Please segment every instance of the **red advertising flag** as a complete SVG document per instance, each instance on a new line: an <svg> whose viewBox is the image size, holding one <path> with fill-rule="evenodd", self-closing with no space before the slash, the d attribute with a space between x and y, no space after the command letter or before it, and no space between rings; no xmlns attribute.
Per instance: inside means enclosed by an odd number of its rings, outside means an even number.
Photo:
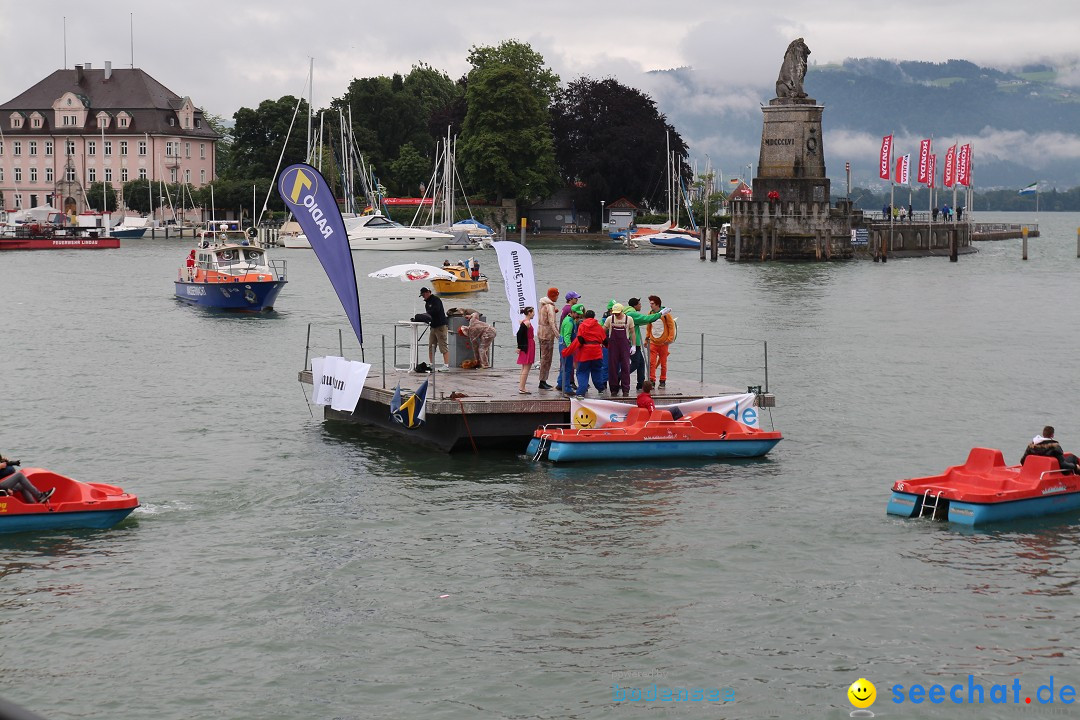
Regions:
<svg viewBox="0 0 1080 720"><path fill-rule="evenodd" d="M956 178L956 154L957 146L955 143L947 151L943 171L943 183L944 187L949 188L953 186Z"/></svg>
<svg viewBox="0 0 1080 720"><path fill-rule="evenodd" d="M880 154L879 171L879 175L882 180L890 180L890 174L891 154L893 137L891 134L883 137Z"/></svg>
<svg viewBox="0 0 1080 720"><path fill-rule="evenodd" d="M895 182L898 184L909 184L910 153L897 158L895 177Z"/></svg>
<svg viewBox="0 0 1080 720"><path fill-rule="evenodd" d="M971 182L971 148L970 143L960 147L957 156L956 183L966 186L970 186Z"/></svg>
<svg viewBox="0 0 1080 720"><path fill-rule="evenodd" d="M935 188L936 164L936 155L930 154L928 160L928 176L927 183L929 188Z"/></svg>
<svg viewBox="0 0 1080 720"><path fill-rule="evenodd" d="M932 138L926 139L920 141L919 159L917 182L929 184L932 174L929 169L929 159L931 152Z"/></svg>

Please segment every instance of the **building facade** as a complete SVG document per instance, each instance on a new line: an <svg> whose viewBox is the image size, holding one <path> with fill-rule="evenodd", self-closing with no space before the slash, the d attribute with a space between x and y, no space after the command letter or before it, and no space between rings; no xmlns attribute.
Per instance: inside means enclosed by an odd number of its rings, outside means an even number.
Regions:
<svg viewBox="0 0 1080 720"><path fill-rule="evenodd" d="M139 69L113 69L107 61L103 69L94 69L88 64L57 71L0 107L0 206L11 211L51 204L70 214L87 210L86 189L95 182L110 183L120 194L120 186L131 180L182 182L198 187L215 180L215 144L219 138L189 97L180 97Z"/></svg>

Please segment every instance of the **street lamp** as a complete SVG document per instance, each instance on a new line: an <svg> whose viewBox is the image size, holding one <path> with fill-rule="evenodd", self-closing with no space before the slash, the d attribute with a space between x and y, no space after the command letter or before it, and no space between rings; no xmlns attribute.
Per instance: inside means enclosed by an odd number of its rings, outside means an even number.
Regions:
<svg viewBox="0 0 1080 720"><path fill-rule="evenodd" d="M604 209L605 201L601 200L600 228L599 229L601 233L604 229Z"/></svg>

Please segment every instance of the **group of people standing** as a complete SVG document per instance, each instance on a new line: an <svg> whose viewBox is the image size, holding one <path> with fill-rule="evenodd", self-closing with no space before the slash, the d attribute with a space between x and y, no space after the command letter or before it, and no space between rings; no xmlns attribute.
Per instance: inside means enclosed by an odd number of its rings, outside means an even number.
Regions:
<svg viewBox="0 0 1080 720"><path fill-rule="evenodd" d="M560 311L557 305L559 289L552 287L540 301L537 337L540 349L539 390L558 390L568 396L585 397L591 381L597 393L610 392L611 396L629 396L631 376L636 374L636 390L642 390L647 368L650 380L654 382L658 371L660 388L666 385L669 350L676 333L674 320L658 296L649 296L649 313L642 312L641 298L633 297L624 304L611 299L599 320L594 309L586 309L579 293L572 291L565 293L565 304ZM526 388L529 371L535 359L531 323L535 309L527 307L518 334L519 363L523 366L518 388L521 394L532 394ZM557 347L559 355L558 376L554 387L548 382ZM646 345L642 343L641 326L646 328ZM653 335L653 323L660 326L660 335ZM647 351L651 360L644 359Z"/></svg>

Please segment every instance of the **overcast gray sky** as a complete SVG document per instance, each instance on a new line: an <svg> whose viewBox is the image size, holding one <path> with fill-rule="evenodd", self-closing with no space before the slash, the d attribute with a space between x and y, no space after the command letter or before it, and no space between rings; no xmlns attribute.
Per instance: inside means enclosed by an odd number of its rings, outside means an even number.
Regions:
<svg viewBox="0 0 1080 720"><path fill-rule="evenodd" d="M456 79L469 70L466 55L472 45L493 45L510 38L528 42L566 82L582 75L613 78L649 93L670 117L675 103L755 110L762 98L739 87L772 87L787 43L802 35L812 51L811 62L824 63L865 56L932 61L961 58L985 65L1008 67L1046 58L1072 57L1068 82L1078 85L1080 5L1076 0L1042 0L1025 4L1011 0L910 0L904 4L843 0L809 3L804 0L683 0L678 3L630 0L612 4L562 0L496 2L413 0L398 2L190 0L180 3L81 2L23 3L7 0L0 15L0 102L7 101L65 63L64 20L66 16L66 67L90 61L96 68L109 59L117 69L136 64L182 97L188 94L196 104L229 119L240 106L254 107L264 99L306 93L309 58L314 58L314 107L325 107L354 78L408 71L414 63L425 62ZM664 78L646 72L692 65L701 95L677 94ZM724 150L706 138L689 138L692 154ZM874 138L858 139L872 149Z"/></svg>

